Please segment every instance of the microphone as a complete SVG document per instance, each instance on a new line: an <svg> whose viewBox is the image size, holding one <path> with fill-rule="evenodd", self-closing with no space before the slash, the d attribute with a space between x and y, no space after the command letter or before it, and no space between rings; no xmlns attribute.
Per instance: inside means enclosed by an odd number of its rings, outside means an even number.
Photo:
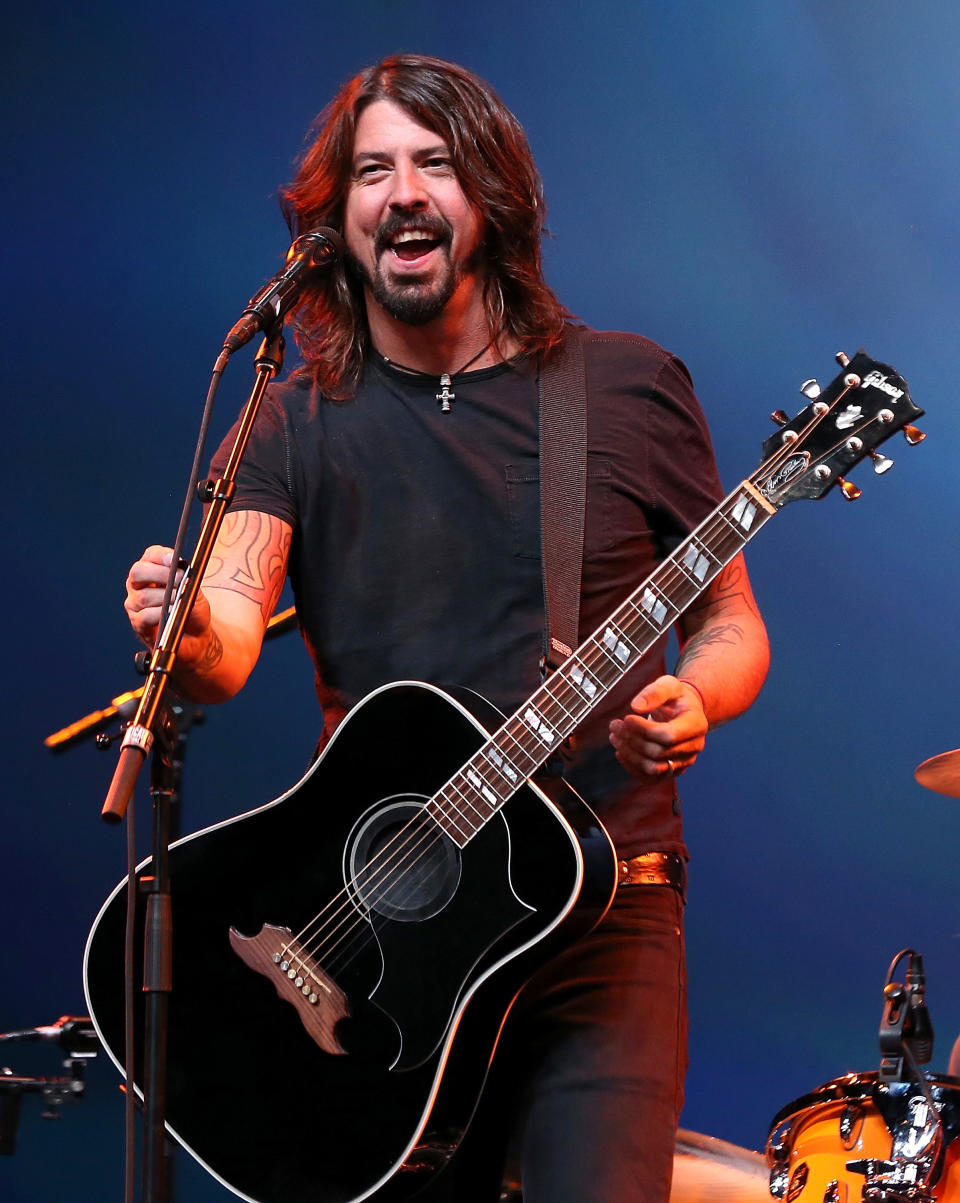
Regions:
<svg viewBox="0 0 960 1203"><path fill-rule="evenodd" d="M329 228L319 227L298 237L289 248L284 267L251 298L239 319L226 336L223 349L230 355L261 332L266 333L282 320L293 306L309 273L316 268L332 266L346 250L340 234Z"/></svg>
<svg viewBox="0 0 960 1203"><path fill-rule="evenodd" d="M908 1016L904 1034L904 1041L908 1043L918 1064L928 1064L933 1052L934 1030L925 1002L925 978L922 955L911 951L905 982L908 998Z"/></svg>
<svg viewBox="0 0 960 1203"><path fill-rule="evenodd" d="M62 1016L53 1024L18 1030L0 1034L0 1042L15 1041L56 1041L71 1057L87 1057L95 1055L101 1045L89 1017Z"/></svg>

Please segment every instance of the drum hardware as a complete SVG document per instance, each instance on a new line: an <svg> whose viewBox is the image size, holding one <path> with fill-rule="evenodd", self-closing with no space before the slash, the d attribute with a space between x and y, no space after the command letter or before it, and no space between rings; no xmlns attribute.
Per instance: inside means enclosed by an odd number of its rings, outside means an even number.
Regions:
<svg viewBox="0 0 960 1203"><path fill-rule="evenodd" d="M97 1055L100 1045L89 1018L63 1016L55 1024L0 1034L0 1042L55 1040L65 1054L64 1066L68 1072L65 1076L33 1078L15 1075L9 1067L0 1067L0 1155L14 1155L22 1098L25 1093L41 1093L44 1106L42 1118L58 1119L64 1102L80 1099L85 1089L84 1073L86 1062Z"/></svg>
<svg viewBox="0 0 960 1203"><path fill-rule="evenodd" d="M773 1120L765 1154L770 1168L769 1191L773 1197L793 1203L928 1203L949 1200L960 1179L960 1083L930 1075L920 1067L933 1056L933 1028L926 1007L922 956L908 948L893 958L883 989L884 1004L879 1031L881 1062L877 1073L844 1075L784 1108ZM903 985L892 980L896 966L905 956L910 958Z"/></svg>
<svg viewBox="0 0 960 1203"><path fill-rule="evenodd" d="M950 1198L948 1191L960 1181L960 1142L953 1144L960 1131L960 1088L950 1079L932 1078L925 1083L935 1100L935 1111L931 1111L924 1092L916 1083L882 1083L876 1072L846 1075L789 1104L773 1120L765 1154L770 1168L769 1194L792 1203L856 1203L861 1200L877 1203L921 1203Z"/></svg>

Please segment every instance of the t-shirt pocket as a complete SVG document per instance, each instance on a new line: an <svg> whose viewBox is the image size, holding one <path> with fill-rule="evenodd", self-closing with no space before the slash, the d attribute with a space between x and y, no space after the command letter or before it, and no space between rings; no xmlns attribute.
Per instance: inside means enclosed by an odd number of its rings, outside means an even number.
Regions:
<svg viewBox="0 0 960 1203"><path fill-rule="evenodd" d="M539 463L526 464L509 464L504 467L508 506L513 542L513 554L520 558L539 559L541 554L540 498ZM611 461L598 457L588 457L587 466L586 509L584 536L584 555L586 559L611 549L613 542L611 507L613 484L613 474Z"/></svg>

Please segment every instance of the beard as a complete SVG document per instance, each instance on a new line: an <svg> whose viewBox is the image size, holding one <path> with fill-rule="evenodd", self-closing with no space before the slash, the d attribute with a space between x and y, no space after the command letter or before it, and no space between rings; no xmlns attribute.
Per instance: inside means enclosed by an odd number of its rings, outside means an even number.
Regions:
<svg viewBox="0 0 960 1203"><path fill-rule="evenodd" d="M424 325L440 316L456 289L460 276L447 256L442 273L431 283L424 279L407 279L401 282L392 279L386 267L389 251L379 257L373 277L364 264L348 251L346 257L347 266L363 286L369 289L377 303L395 320L414 326Z"/></svg>
<svg viewBox="0 0 960 1203"><path fill-rule="evenodd" d="M373 274L348 249L345 262L356 279L370 291L375 301L395 320L414 326L424 325L439 317L454 294L464 274L476 270L480 256L478 247L467 264L455 265L450 255L453 231L447 222L438 217L395 213L378 230L375 246L376 264ZM398 230L411 228L422 231L425 237L436 239L443 258L441 269L431 283L428 277L395 279L389 272L391 239Z"/></svg>

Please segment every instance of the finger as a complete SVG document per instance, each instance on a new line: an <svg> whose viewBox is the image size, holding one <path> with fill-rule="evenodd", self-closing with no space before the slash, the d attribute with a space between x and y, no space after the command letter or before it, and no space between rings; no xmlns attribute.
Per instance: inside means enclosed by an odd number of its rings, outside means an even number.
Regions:
<svg viewBox="0 0 960 1203"><path fill-rule="evenodd" d="M703 749L707 732L706 723L692 711L668 720L649 719L639 715L630 714L619 720L613 720L619 725L618 734L625 739L630 739L643 744L648 755L663 757L665 750L674 749L681 752L697 752ZM611 723L611 732L615 724Z"/></svg>
<svg viewBox="0 0 960 1203"><path fill-rule="evenodd" d="M155 609L159 612L162 606L165 590L159 586L142 586L129 591L123 607L132 615Z"/></svg>
<svg viewBox="0 0 960 1203"><path fill-rule="evenodd" d="M672 707L680 704L686 706L688 694L695 692L689 684L669 674L664 674L648 683L632 700L631 709L637 713L646 713L665 707Z"/></svg>
<svg viewBox="0 0 960 1203"><path fill-rule="evenodd" d="M170 569L168 565L161 564L154 561L141 560L132 565L128 573L127 582L128 590L138 590L156 588L165 589L170 575ZM174 575L174 583L178 586L183 576L183 568L179 566Z"/></svg>
<svg viewBox="0 0 960 1203"><path fill-rule="evenodd" d="M677 745L663 745L641 738L621 720L611 722L609 739L620 764L632 774L653 777L669 774L678 775L693 764L703 746L703 739Z"/></svg>

